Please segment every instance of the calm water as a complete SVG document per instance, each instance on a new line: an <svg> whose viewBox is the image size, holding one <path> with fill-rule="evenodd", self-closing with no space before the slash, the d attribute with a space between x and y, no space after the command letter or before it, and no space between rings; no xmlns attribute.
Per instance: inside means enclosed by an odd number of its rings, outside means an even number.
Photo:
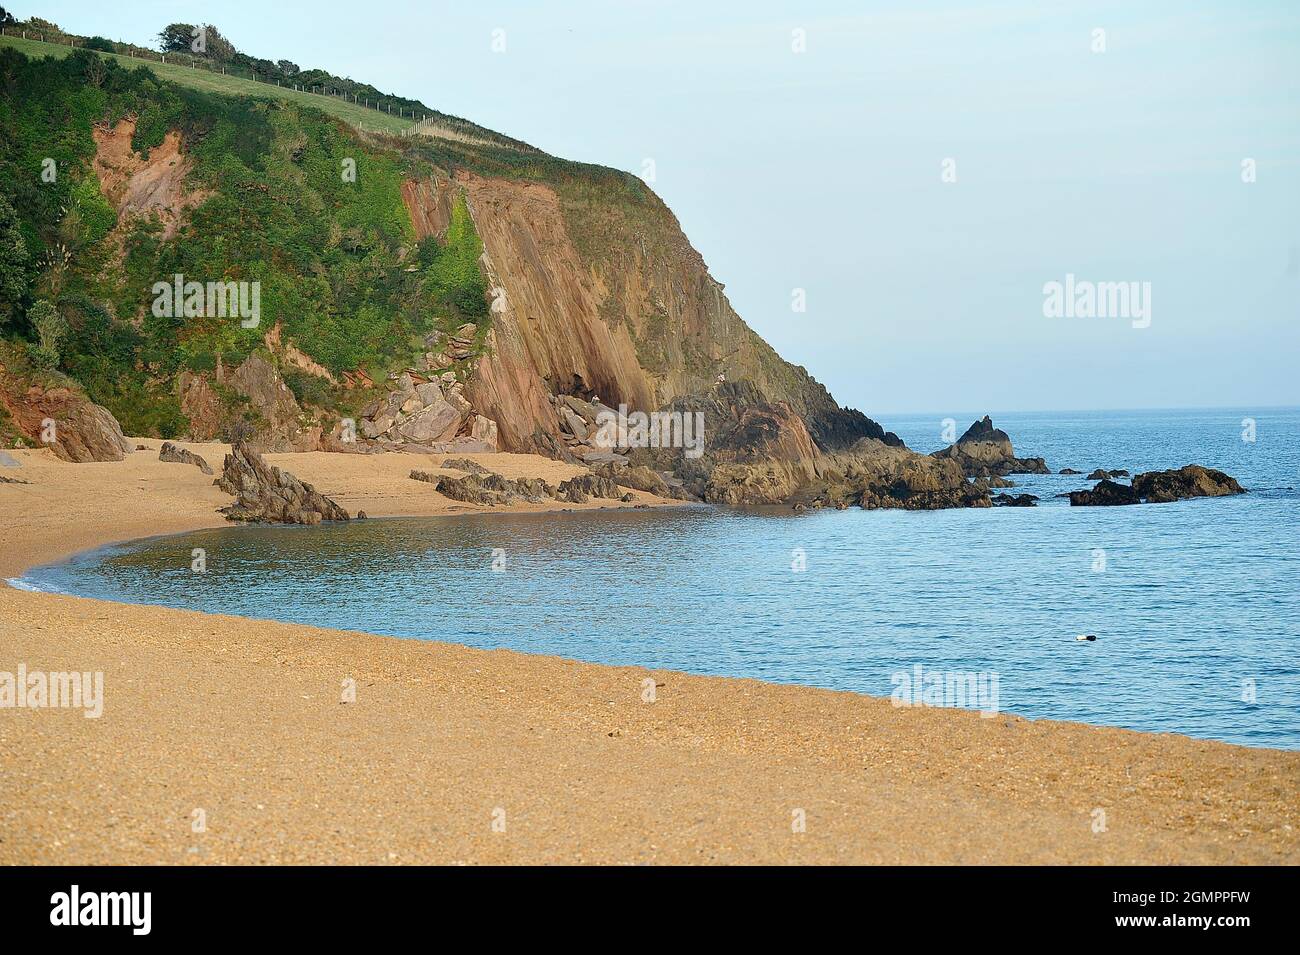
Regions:
<svg viewBox="0 0 1300 955"><path fill-rule="evenodd" d="M793 515L709 509L392 520L313 528L234 528L142 542L97 552L30 574L25 584L79 594L586 659L891 694L891 675L914 667L998 673L1002 711L1186 734L1259 746L1300 747L1300 410L995 415L1022 454L1045 455L1051 467L1163 469L1193 462L1223 468L1252 490L1244 497L1119 508L1074 508L1050 495L1087 485L1080 476L1017 477L1020 488L1045 498L1038 508L919 513L846 511ZM919 451L940 448L941 415L888 418L885 423ZM189 570L194 547L207 550L208 574ZM1257 441L1242 441L1242 417L1257 421ZM505 550L505 571L491 571L493 548ZM791 571L796 549L806 554L806 571ZM1246 681L1254 681L1255 703L1242 702ZM1095 644L1075 641L1082 632L1099 636ZM974 415L953 415L963 430Z"/></svg>

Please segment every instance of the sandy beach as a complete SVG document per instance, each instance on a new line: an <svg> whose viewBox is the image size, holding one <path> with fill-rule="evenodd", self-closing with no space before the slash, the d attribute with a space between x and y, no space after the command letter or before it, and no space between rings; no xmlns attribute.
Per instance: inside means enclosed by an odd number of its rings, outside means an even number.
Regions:
<svg viewBox="0 0 1300 955"><path fill-rule="evenodd" d="M809 688L623 667L21 591L0 585L0 670L103 671L103 717L88 720L81 711L0 709L0 864L819 863L1300 863L1300 753L1247 748L1183 737L954 710L892 707L889 700ZM22 467L1 467L0 496L0 578L105 543L227 524L216 508L230 501L196 467L158 462L157 439L131 439L149 447L119 463L66 464L44 451L9 451ZM406 474L435 466L440 457L308 453L266 456L353 511L383 516L455 513L477 509L449 501ZM557 483L580 469L526 454L472 455L506 477L535 476ZM225 446L186 444L219 470ZM356 702L340 702L343 681L355 680ZM657 682L655 703L642 702L643 680Z"/></svg>

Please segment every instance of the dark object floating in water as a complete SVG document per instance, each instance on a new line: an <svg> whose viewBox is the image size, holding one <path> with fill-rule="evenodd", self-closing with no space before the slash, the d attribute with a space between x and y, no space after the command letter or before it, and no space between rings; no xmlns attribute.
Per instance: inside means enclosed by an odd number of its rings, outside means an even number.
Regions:
<svg viewBox="0 0 1300 955"><path fill-rule="evenodd" d="M1086 641L1089 642L1095 642L1097 639L1096 635L1090 635L1080 635L1076 637L1076 641L1082 642Z"/></svg>

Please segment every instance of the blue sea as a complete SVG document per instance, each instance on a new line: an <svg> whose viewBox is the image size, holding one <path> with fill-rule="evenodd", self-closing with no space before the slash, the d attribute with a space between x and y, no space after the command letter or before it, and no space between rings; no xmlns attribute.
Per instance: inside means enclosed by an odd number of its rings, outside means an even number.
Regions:
<svg viewBox="0 0 1300 955"><path fill-rule="evenodd" d="M1015 476L1016 490L1040 496L1039 507L926 512L741 510L696 507L667 511L615 510L538 515L478 514L456 517L380 520L311 528L239 527L154 539L92 552L29 574L23 585L75 594L631 665L795 683L889 696L919 664L925 673L997 675L999 711L1291 749L1300 743L1300 408L994 414L1021 456L1044 456L1051 468L1152 470L1197 463L1225 470L1250 490L1246 496L1128 507L1073 508L1056 494L1091 485L1083 476ZM881 422L921 452L943 447L944 417L956 419L958 435L977 414L887 417ZM207 574L191 570L193 548L206 552Z"/></svg>

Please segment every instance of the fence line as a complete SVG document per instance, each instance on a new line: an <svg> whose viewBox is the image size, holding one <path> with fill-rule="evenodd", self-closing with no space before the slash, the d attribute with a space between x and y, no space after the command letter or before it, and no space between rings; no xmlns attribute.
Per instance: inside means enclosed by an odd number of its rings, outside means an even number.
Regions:
<svg viewBox="0 0 1300 955"><path fill-rule="evenodd" d="M331 89L327 86L313 85L284 84L277 78L274 85L304 93L342 99L355 105L393 115L392 102L382 105L378 99L372 104L369 97L359 97L344 90ZM115 48L111 55L144 60L155 58L163 64L167 64L167 54L128 44L119 44L114 41L109 41ZM64 42L57 37L53 40L38 31L16 30L12 33L7 32L13 27L0 26L0 36L20 36L24 39L36 39L40 42L60 44ZM399 106L396 114L398 118L408 118L414 123L424 122L435 118L428 114L412 109L408 115L404 107ZM271 85L269 79L259 79L257 73L250 70L247 76L237 72L229 73L224 65L220 69L221 74ZM198 65L194 62L179 62L175 60L169 65L216 73L216 67L207 65ZM78 48L75 36L63 34L69 47ZM81 49L89 49L97 53L109 52L82 45ZM118 45L127 48L127 54L115 52ZM181 59L192 59L181 53ZM30 38L28 32L33 34Z"/></svg>

